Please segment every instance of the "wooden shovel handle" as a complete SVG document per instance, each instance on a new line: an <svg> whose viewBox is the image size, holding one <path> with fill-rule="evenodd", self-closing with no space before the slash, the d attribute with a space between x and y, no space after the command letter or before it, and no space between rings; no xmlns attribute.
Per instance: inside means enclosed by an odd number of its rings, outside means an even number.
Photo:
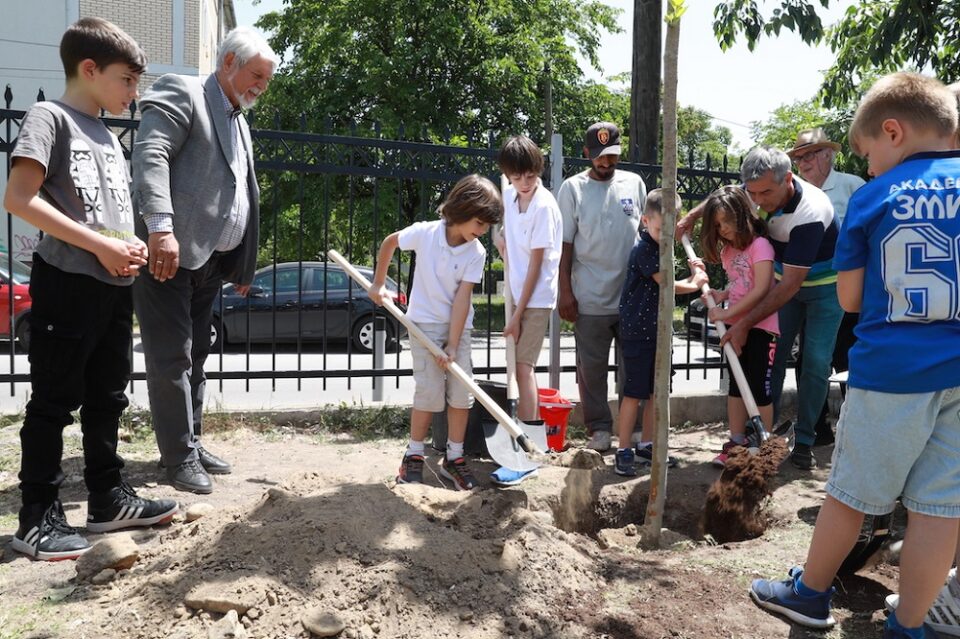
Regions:
<svg viewBox="0 0 960 639"><path fill-rule="evenodd" d="M527 452L541 455L545 454L523 432L509 416L455 361L450 361L447 370L458 380L463 383L488 411ZM406 327L409 333L436 357L446 357L446 353L424 334L422 330L405 315L390 299L385 297L382 306L401 323ZM371 283L336 251L331 249L326 254L365 290L369 290Z"/></svg>
<svg viewBox="0 0 960 639"><path fill-rule="evenodd" d="M759 417L759 412L756 403L738 358L731 344L727 342L723 347L729 365L739 389L747 411L750 417ZM709 284L704 284L701 288L709 310L717 306L712 294ZM697 259L688 235L684 234L681 238L682 243L689 259ZM719 335L722 339L726 332L726 325L718 319L715 323ZM708 317L705 317L703 327L704 335L706 338Z"/></svg>

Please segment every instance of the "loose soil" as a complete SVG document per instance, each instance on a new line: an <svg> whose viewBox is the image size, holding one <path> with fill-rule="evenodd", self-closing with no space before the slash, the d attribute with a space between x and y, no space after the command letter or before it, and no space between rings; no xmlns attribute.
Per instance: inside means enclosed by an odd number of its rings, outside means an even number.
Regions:
<svg viewBox="0 0 960 639"><path fill-rule="evenodd" d="M204 501L216 507L212 514L189 523L180 518L165 526L131 532L140 549L140 561L103 586L77 580L74 562L33 562L8 548L17 523L17 424L0 429L0 638L200 638L244 635L253 638L311 637L300 621L309 612L331 612L346 624L340 638L462 638L538 637L639 639L730 637L741 638L878 637L881 633L883 598L895 588L898 568L881 562L839 582L835 601L838 626L828 633L808 631L758 609L745 594L752 578L784 575L791 565L802 563L823 493L828 464L809 474L785 465L773 482L774 492L766 506L770 526L759 539L719 545L702 536L699 525L707 490L720 473L708 463L727 435L720 424L690 426L671 435L671 450L682 464L669 472L662 550L643 550L640 533L648 492L648 474L628 479L613 474L611 454L600 471L546 465L537 477L509 490L492 488L486 478L494 465L477 460L473 464L483 488L468 494L452 490L437 474L438 455L427 460L426 485L396 485L393 478L405 442L395 439L360 442L350 437L244 427L206 436L207 447L233 462L234 474L215 478L215 492L207 497L180 493L160 481L152 442L121 443L128 481L144 496L177 498L183 508ZM86 508L76 426L70 428L62 498L72 525L83 525ZM217 634L222 614L186 605L201 586L241 611L235 635ZM833 448L820 448L817 457L825 463Z"/></svg>

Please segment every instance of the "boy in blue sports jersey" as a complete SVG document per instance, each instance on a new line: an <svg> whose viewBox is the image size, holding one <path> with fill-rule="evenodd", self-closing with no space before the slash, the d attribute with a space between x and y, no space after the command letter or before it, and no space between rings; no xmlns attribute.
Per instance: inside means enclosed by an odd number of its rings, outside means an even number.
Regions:
<svg viewBox="0 0 960 639"><path fill-rule="evenodd" d="M850 352L849 391L840 416L833 465L804 569L793 568L785 581L754 580L750 596L761 606L808 627L827 628L835 623L830 611L833 577L856 541L865 514L882 515L891 512L899 496L910 514L900 562L900 598L884 627L884 639L936 637L934 629L923 620L944 582L954 553L960 510L960 320L960 151L955 150L957 99L939 81L912 73L896 73L880 79L862 99L848 134L854 151L868 160L870 174L876 177L852 196L833 262L838 274L838 296L845 311L862 313L856 331L859 341Z"/></svg>

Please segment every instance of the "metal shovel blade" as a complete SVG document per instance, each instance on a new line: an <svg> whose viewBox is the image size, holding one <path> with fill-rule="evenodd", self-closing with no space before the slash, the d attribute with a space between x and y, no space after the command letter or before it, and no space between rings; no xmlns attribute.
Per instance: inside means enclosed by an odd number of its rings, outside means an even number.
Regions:
<svg viewBox="0 0 960 639"><path fill-rule="evenodd" d="M491 458L501 466L520 472L526 472L540 467L539 463L532 460L513 438L505 428L500 427L497 422L484 420L482 423L488 452ZM541 450L547 450L546 431L544 424L530 424L517 420L516 423L525 436L531 440Z"/></svg>

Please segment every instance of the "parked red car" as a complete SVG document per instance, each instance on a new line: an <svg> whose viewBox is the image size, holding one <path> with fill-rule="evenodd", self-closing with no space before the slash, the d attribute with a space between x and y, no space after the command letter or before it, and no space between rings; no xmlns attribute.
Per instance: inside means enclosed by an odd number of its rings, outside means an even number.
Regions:
<svg viewBox="0 0 960 639"><path fill-rule="evenodd" d="M30 268L16 259L11 259L7 253L0 253L0 339L9 339L14 335L23 351L28 350L30 334L29 317L32 302L29 292Z"/></svg>

